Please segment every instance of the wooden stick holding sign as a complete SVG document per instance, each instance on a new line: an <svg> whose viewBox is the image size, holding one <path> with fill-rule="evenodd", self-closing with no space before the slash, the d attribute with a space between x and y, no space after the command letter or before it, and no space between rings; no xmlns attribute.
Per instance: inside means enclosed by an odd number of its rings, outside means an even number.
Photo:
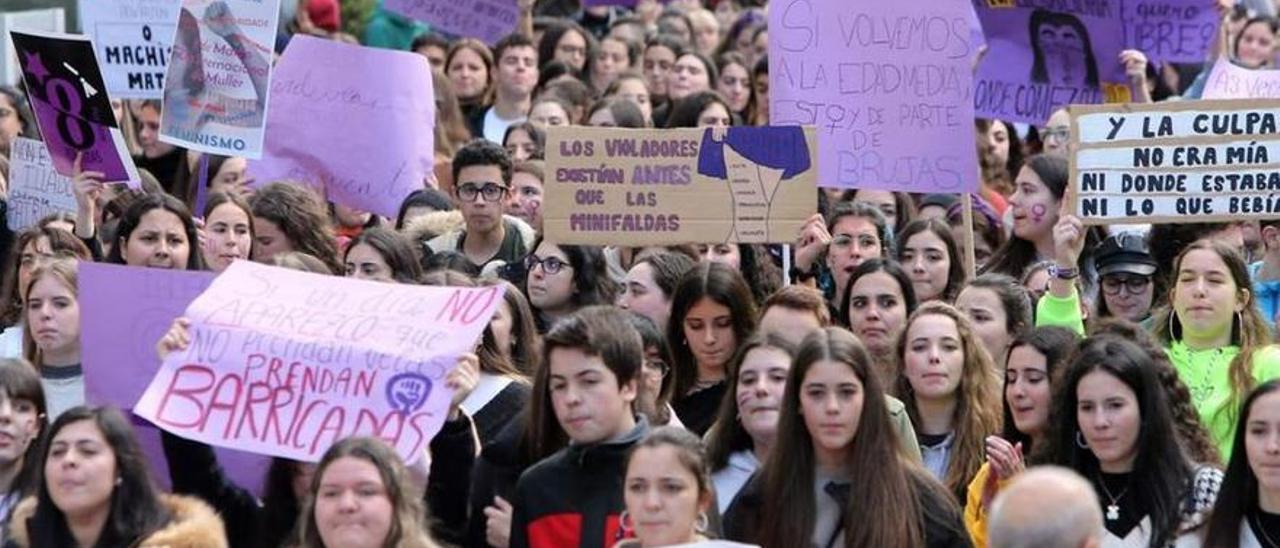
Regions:
<svg viewBox="0 0 1280 548"><path fill-rule="evenodd" d="M1280 107L1268 100L1199 101L1177 103L1071 106L1070 170L1066 204L1087 224L1220 222L1280 217Z"/></svg>

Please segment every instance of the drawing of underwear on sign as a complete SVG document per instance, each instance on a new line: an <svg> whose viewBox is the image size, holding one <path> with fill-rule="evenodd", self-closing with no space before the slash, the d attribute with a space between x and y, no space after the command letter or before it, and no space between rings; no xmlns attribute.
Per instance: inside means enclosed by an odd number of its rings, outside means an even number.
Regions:
<svg viewBox="0 0 1280 548"><path fill-rule="evenodd" d="M812 164L804 133L800 126L772 128L769 132L748 131L744 128L731 128L719 127L706 129L701 143L698 164L698 173L714 178L728 180L733 208L733 225L724 242L770 242L769 223L773 200L781 183L809 170Z"/></svg>

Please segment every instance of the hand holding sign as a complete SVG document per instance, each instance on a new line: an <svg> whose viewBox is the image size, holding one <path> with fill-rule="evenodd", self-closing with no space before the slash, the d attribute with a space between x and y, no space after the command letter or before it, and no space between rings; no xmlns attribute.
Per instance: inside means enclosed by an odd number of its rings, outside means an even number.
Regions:
<svg viewBox="0 0 1280 548"><path fill-rule="evenodd" d="M479 381L479 361L478 356L472 353L467 353L459 357L456 367L446 377L445 385L452 390L453 394L449 409L449 421L457 418L460 411L460 405L475 388Z"/></svg>

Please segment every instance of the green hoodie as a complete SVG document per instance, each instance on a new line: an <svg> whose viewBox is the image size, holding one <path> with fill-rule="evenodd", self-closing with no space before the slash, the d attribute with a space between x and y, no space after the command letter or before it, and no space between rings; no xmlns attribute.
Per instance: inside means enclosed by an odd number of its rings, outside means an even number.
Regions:
<svg viewBox="0 0 1280 548"><path fill-rule="evenodd" d="M1229 375L1230 363L1240 353L1240 348L1234 345L1208 350L1192 350L1179 340L1165 349L1178 375L1187 386L1202 423L1206 426L1224 461L1229 460L1236 426L1238 409L1227 409L1232 393ZM1074 290L1069 298L1059 298L1049 294L1044 295L1037 304L1036 326L1052 325L1070 328L1083 336L1085 327L1079 309L1079 297ZM1255 351L1252 357L1252 371L1255 385L1280 376L1280 347L1268 345Z"/></svg>

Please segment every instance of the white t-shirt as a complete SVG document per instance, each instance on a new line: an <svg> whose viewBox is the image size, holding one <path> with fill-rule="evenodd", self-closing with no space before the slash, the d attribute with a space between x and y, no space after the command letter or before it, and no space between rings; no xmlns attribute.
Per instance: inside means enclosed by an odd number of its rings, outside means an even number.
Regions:
<svg viewBox="0 0 1280 548"><path fill-rule="evenodd" d="M525 121L526 117L521 117L511 120L505 120L498 116L494 107L490 107L485 114L483 122L483 134L486 139L497 144L502 145L507 129L511 126Z"/></svg>

